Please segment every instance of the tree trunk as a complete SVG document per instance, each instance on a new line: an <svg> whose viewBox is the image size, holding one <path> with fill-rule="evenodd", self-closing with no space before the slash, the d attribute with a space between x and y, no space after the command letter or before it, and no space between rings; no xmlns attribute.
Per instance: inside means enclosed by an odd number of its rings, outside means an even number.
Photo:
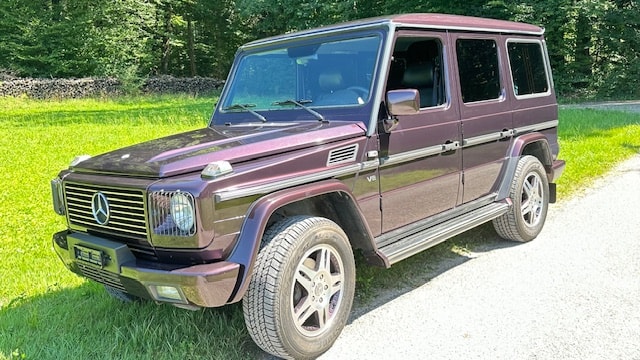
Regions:
<svg viewBox="0 0 640 360"><path fill-rule="evenodd" d="M187 23L188 48L188 52L190 68L190 76L193 77L197 75L196 63L195 46L195 37L193 23L190 17Z"/></svg>
<svg viewBox="0 0 640 360"><path fill-rule="evenodd" d="M171 44L172 28L171 19L173 15L173 10L170 4L165 10L164 23L164 29L162 45L162 55L160 73L163 74L169 74L169 69L170 59L172 48Z"/></svg>

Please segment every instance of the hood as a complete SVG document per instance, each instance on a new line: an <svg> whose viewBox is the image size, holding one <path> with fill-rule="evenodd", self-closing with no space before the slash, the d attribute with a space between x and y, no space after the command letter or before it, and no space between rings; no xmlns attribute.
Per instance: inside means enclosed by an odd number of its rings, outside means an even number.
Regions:
<svg viewBox="0 0 640 360"><path fill-rule="evenodd" d="M162 178L202 170L208 164L214 161L225 160L232 164L331 142L365 135L365 124L350 122L324 122L245 124L227 126L215 126L170 136L131 146L93 157L78 164L71 169L76 172L104 173L131 176Z"/></svg>

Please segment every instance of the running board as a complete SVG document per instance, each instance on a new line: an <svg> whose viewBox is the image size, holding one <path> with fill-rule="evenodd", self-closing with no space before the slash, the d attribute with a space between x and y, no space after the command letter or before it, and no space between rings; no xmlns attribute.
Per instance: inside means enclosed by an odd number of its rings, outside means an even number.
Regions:
<svg viewBox="0 0 640 360"><path fill-rule="evenodd" d="M436 245L452 237L462 233L477 226L501 216L509 210L510 204L506 202L492 203L472 211L408 236L386 245L378 249L388 260L391 265Z"/></svg>

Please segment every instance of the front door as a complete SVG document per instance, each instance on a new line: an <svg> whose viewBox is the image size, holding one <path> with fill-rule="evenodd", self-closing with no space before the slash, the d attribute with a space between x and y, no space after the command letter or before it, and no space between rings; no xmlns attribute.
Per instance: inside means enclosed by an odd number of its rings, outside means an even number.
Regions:
<svg viewBox="0 0 640 360"><path fill-rule="evenodd" d="M442 53L447 33L404 32L397 37L388 77L387 90L404 89L417 89L420 94L421 108L418 114L398 117L398 127L389 134L381 132L379 138L381 153L379 176L383 217L382 228L383 233L453 208L457 205L459 199L461 160L461 149L457 146L461 143L459 115L457 107L451 105L446 78L449 62Z"/></svg>

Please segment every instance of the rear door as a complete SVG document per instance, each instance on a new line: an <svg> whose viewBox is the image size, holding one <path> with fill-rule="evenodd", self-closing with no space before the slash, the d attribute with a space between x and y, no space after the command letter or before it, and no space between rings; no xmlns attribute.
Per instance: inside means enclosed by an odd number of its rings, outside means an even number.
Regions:
<svg viewBox="0 0 640 360"><path fill-rule="evenodd" d="M458 77L456 89L461 120L463 151L462 149L463 191L462 202L466 203L490 195L495 191L512 137L510 132L513 128L509 97L505 89L507 79L503 69L501 35L479 34L451 33L451 37L457 69L454 74Z"/></svg>

